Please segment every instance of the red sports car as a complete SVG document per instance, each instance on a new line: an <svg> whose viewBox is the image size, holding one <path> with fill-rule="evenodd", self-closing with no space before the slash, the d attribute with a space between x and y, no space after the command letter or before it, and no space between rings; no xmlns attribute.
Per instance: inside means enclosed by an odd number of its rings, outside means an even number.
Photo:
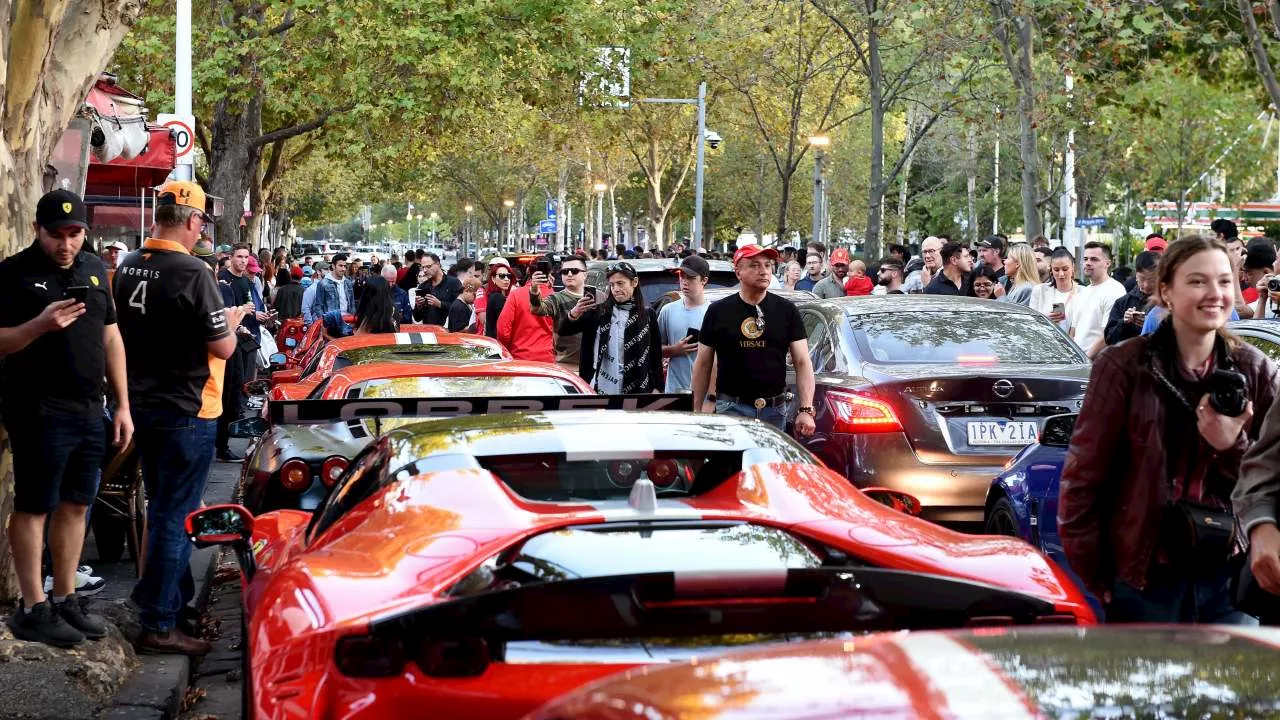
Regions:
<svg viewBox="0 0 1280 720"><path fill-rule="evenodd" d="M188 532L196 543L234 545L244 572L251 718L515 718L568 691L618 670L765 643L890 629L1095 622L1086 600L1060 569L1019 539L961 535L871 501L789 438L757 421L718 415L561 409L555 412L495 413L414 423L393 429L358 455L315 513L285 510L254 517L239 505L204 508L188 517ZM401 410L478 412L539 404L547 398L435 399L398 401ZM560 407L629 404L662 408L689 396L574 396L548 401ZM395 401L363 400L327 402L319 414L349 418L388 413ZM302 401L276 408L301 417L312 415Z"/></svg>
<svg viewBox="0 0 1280 720"><path fill-rule="evenodd" d="M825 641L730 655L697 664L639 668L582 689L535 712L526 720L673 720L684 717L705 720L877 720L922 718L1028 720L1055 718L1275 718L1280 709L1280 630L1226 626L1112 626L1086 629L986 629L963 632L888 634L843 641Z"/></svg>
<svg viewBox="0 0 1280 720"><path fill-rule="evenodd" d="M481 359L491 354L489 345L467 345L469 336L445 334L438 339L456 341L449 344L363 347L335 353L339 370L315 382L276 386L272 394L323 400L423 397L435 398L574 395L595 393L585 380L555 364ZM240 487L244 504L254 513L287 508L310 510L316 508L352 458L378 433L371 420L330 423L271 423L257 417L231 423L231 436L256 438L244 461ZM266 408L269 414L280 400L273 398Z"/></svg>

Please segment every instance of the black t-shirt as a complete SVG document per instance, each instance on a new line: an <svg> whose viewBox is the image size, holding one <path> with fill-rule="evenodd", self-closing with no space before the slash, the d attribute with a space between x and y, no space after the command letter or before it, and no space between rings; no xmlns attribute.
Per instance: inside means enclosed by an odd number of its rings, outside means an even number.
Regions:
<svg viewBox="0 0 1280 720"><path fill-rule="evenodd" d="M801 315L793 303L769 292L758 306L765 320L764 330L758 329L756 307L749 304L737 293L711 303L704 316L699 342L716 350L717 364L716 392L741 398L750 399L779 395L786 389L786 361L792 342L806 338Z"/></svg>
<svg viewBox="0 0 1280 720"><path fill-rule="evenodd" d="M228 269L224 269L219 272L217 278L224 303L227 307L251 305L257 310L257 305L253 301L253 282L247 274L243 276L237 276ZM259 329L259 324L254 314L246 313L241 324L256 336Z"/></svg>
<svg viewBox="0 0 1280 720"><path fill-rule="evenodd" d="M100 259L88 252L79 252L70 268L61 268L34 242L29 247L0 263L0 327L16 327L38 316L49 304L69 298L67 287L87 286L86 312L66 329L45 333L20 351L8 355L0 365L0 400L6 404L16 401L44 403L48 401L83 408L102 404L105 369L104 328L117 320L106 269Z"/></svg>
<svg viewBox="0 0 1280 720"><path fill-rule="evenodd" d="M139 251L128 254L115 274L115 297L126 351L132 407L151 410L172 410L206 419L220 416L224 362L210 354L206 343L229 336L223 300L212 273L204 262L188 254L181 244L149 237Z"/></svg>
<svg viewBox="0 0 1280 720"><path fill-rule="evenodd" d="M473 314L473 306L465 302L460 298L454 301L450 307L446 327L449 332L461 332L468 331L471 325Z"/></svg>
<svg viewBox="0 0 1280 720"><path fill-rule="evenodd" d="M461 283L456 277L446 274L438 285L432 287L429 282L424 282L418 287L417 294L420 299L429 294L434 296L440 300L440 307L434 307L425 303L416 314L425 324L445 325L447 321L449 310L453 302L462 292L463 288Z"/></svg>
<svg viewBox="0 0 1280 720"><path fill-rule="evenodd" d="M964 296L969 286L965 280L965 286L959 288L943 273L939 271L933 278L929 284L923 289L924 294L958 296Z"/></svg>
<svg viewBox="0 0 1280 720"><path fill-rule="evenodd" d="M497 334L498 320L506 302L507 296L500 292L495 291L486 296L485 323L484 334L488 336L497 339Z"/></svg>

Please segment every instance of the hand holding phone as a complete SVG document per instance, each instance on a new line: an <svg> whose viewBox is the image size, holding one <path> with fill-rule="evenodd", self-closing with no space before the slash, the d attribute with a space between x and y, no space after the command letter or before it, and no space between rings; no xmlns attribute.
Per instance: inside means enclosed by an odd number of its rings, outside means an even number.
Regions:
<svg viewBox="0 0 1280 720"><path fill-rule="evenodd" d="M78 303L86 303L89 290L89 286L85 285L80 285L76 286L70 286L66 288L66 297L74 300Z"/></svg>

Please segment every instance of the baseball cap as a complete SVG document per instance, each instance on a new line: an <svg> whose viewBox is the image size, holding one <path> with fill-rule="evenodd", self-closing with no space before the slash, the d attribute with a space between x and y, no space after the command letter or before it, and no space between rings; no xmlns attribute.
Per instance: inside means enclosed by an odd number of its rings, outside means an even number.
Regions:
<svg viewBox="0 0 1280 720"><path fill-rule="evenodd" d="M220 254L230 254L232 251L232 246L229 244L222 244L217 246L216 252Z"/></svg>
<svg viewBox="0 0 1280 720"><path fill-rule="evenodd" d="M313 269L317 272L322 272L328 270L330 267L330 263L323 261L318 261L313 264Z"/></svg>
<svg viewBox="0 0 1280 720"><path fill-rule="evenodd" d="M178 205L195 209L203 220L207 222L212 222L211 218L206 214L206 197L202 188L195 182L182 180L166 182L157 189L156 201L157 206L172 205Z"/></svg>
<svg viewBox="0 0 1280 720"><path fill-rule="evenodd" d="M1269 269L1275 264L1277 257L1276 250L1268 240L1258 240L1253 242L1248 246L1243 266L1245 270Z"/></svg>
<svg viewBox="0 0 1280 720"><path fill-rule="evenodd" d="M52 232L73 226L88 229L86 208L82 200L77 194L65 189L58 189L49 192L42 196L38 202L36 212L36 222L47 231Z"/></svg>
<svg viewBox="0 0 1280 720"><path fill-rule="evenodd" d="M1144 247L1144 250L1162 252L1167 249L1167 242L1162 237L1156 236L1146 240Z"/></svg>
<svg viewBox="0 0 1280 720"><path fill-rule="evenodd" d="M250 255L247 264L248 271L254 274L258 274L262 272L262 269L255 256Z"/></svg>
<svg viewBox="0 0 1280 720"><path fill-rule="evenodd" d="M986 237L978 243L978 247L983 248L994 249L998 251L1003 251L1005 246L1000 237L993 235Z"/></svg>
<svg viewBox="0 0 1280 720"><path fill-rule="evenodd" d="M291 268L290 273L292 277L296 280L298 280L302 278L304 274L304 269L296 265Z"/></svg>
<svg viewBox="0 0 1280 720"><path fill-rule="evenodd" d="M709 264L705 259L698 255L690 255L684 259L676 270L677 272L705 278L709 277Z"/></svg>
<svg viewBox="0 0 1280 720"><path fill-rule="evenodd" d="M301 275L304 277L309 277L313 275L315 271L312 266L303 266L301 269Z"/></svg>
<svg viewBox="0 0 1280 720"><path fill-rule="evenodd" d="M128 247L123 242L117 241L112 242L108 243L104 246L104 249L114 249L118 251L124 252L128 252Z"/></svg>
<svg viewBox="0 0 1280 720"><path fill-rule="evenodd" d="M779 255L778 251L771 247L766 247L756 244L742 246L734 253L733 260L735 264L741 260L761 255L776 261Z"/></svg>
<svg viewBox="0 0 1280 720"><path fill-rule="evenodd" d="M848 251L843 248L837 248L831 252L829 262L833 265L837 264L850 265L850 257Z"/></svg>
<svg viewBox="0 0 1280 720"><path fill-rule="evenodd" d="M510 269L510 263L505 257L499 256L494 256L488 261L487 266L491 267L494 266L504 266Z"/></svg>

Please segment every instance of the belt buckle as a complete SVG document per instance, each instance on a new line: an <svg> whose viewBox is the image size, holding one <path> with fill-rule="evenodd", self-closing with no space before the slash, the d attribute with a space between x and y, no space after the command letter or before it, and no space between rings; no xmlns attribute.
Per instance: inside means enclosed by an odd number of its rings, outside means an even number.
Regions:
<svg viewBox="0 0 1280 720"><path fill-rule="evenodd" d="M753 404L756 410L760 410L764 409L767 405L767 401L762 398L755 399Z"/></svg>

